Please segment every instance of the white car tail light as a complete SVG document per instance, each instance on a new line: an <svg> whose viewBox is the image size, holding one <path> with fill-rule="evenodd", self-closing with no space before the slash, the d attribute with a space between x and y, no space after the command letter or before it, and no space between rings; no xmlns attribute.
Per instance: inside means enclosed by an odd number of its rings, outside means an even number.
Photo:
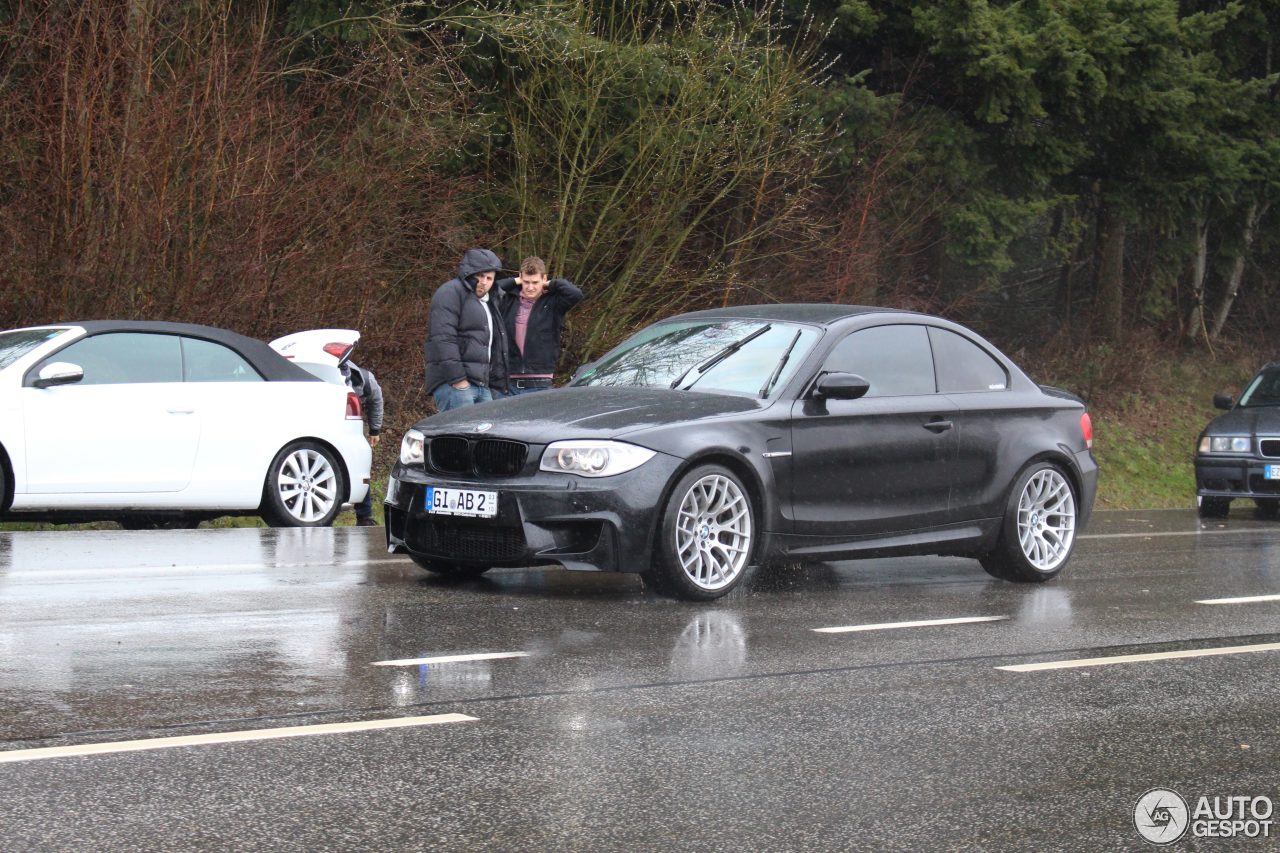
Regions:
<svg viewBox="0 0 1280 853"><path fill-rule="evenodd" d="M346 406L346 419L363 420L361 403L358 395L353 392L348 392Z"/></svg>

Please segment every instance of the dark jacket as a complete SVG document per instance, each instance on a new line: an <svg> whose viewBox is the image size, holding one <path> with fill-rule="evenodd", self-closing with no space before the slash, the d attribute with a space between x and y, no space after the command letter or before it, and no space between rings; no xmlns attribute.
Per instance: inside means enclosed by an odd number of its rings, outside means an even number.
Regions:
<svg viewBox="0 0 1280 853"><path fill-rule="evenodd" d="M431 393L444 384L453 384L463 380L505 391L507 383L507 344L505 327L497 310L498 294L495 288L490 290L488 303L483 302L475 295L475 277L476 273L499 270L501 262L493 252L482 249L470 249L464 255L455 278L441 285L431 300L428 337L425 346L427 392ZM488 347L490 331L485 315L486 309L492 318L492 348Z"/></svg>
<svg viewBox="0 0 1280 853"><path fill-rule="evenodd" d="M370 435L378 435L383 425L384 403L382 391L372 371L361 367L350 361L342 363L340 368L348 385L360 399L364 416L367 421Z"/></svg>
<svg viewBox="0 0 1280 853"><path fill-rule="evenodd" d="M528 319L523 355L517 346L515 332L520 300L520 287L515 278L502 278L493 286L504 294L501 308L508 342L509 374L553 374L557 369L561 352L561 338L566 314L584 298L582 291L568 279L560 278L550 280L544 293L534 304Z"/></svg>

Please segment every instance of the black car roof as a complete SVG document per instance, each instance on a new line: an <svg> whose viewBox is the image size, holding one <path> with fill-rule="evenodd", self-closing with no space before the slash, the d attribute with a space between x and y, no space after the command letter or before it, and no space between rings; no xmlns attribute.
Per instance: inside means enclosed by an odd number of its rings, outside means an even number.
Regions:
<svg viewBox="0 0 1280 853"><path fill-rule="evenodd" d="M123 332L175 334L206 340L224 345L240 354L269 381L323 381L280 355L265 342L227 330L209 326L183 323L154 321L116 320L91 320L43 324L43 327L82 327L88 336L108 332Z"/></svg>
<svg viewBox="0 0 1280 853"><path fill-rule="evenodd" d="M823 303L784 303L780 304L762 304L702 310L679 315L678 319L693 318L711 318L718 317L799 322L825 325L854 316L879 313L886 313L919 316L927 316L913 312L880 307Z"/></svg>

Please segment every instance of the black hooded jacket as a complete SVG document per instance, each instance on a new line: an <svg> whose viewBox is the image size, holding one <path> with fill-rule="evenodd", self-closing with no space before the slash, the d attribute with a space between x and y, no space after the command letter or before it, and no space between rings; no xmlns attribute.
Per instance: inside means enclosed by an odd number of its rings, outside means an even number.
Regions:
<svg viewBox="0 0 1280 853"><path fill-rule="evenodd" d="M507 386L507 334L502 318L497 309L498 292L491 288L489 303L482 302L475 292L475 274L501 269L501 262L494 252L483 249L470 249L465 252L455 278L441 285L431 300L428 335L425 346L427 392L431 393L444 384L453 384L464 380L496 390L505 390ZM487 310L493 325L486 321ZM489 347L491 326L493 343Z"/></svg>

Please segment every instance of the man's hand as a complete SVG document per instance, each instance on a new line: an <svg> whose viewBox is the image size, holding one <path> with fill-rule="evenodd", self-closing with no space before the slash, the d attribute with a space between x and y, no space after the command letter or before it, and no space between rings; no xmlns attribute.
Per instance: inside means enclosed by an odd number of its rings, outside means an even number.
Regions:
<svg viewBox="0 0 1280 853"><path fill-rule="evenodd" d="M464 379L459 383L454 383L450 386L458 390L464 390L470 387L470 384L468 380Z"/></svg>
<svg viewBox="0 0 1280 853"><path fill-rule="evenodd" d="M368 435L368 441L371 447L376 447L380 442L380 435Z"/></svg>

